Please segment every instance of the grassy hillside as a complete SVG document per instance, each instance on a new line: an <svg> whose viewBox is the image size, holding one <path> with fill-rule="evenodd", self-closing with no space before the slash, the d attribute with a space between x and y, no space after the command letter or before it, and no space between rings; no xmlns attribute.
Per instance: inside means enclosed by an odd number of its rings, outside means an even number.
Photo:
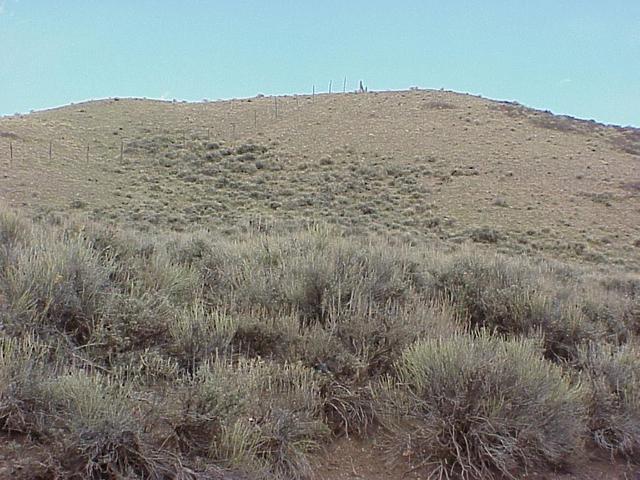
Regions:
<svg viewBox="0 0 640 480"><path fill-rule="evenodd" d="M531 473L562 479L565 471L586 479L602 466L610 479L634 473L640 460L640 305L637 131L585 122L448 92L412 91L391 93L278 98L278 119L273 98L194 104L123 100L100 101L0 120L0 195L0 475L20 479L344 479L370 470L370 478L522 478Z"/></svg>
<svg viewBox="0 0 640 480"><path fill-rule="evenodd" d="M637 130L609 127L535 111L515 105L447 92L413 91L405 92L265 98L194 104L136 100L106 100L0 119L0 158L6 171L0 181L0 195L8 204L57 210L80 209L95 219L133 225L137 228L167 227L180 231L195 224L224 231L239 231L249 223L269 224L273 220L294 225L319 220L342 226L351 231L402 234L417 241L436 238L457 243L472 240L497 244L498 249L638 268L640 238L639 211L640 178L639 173L640 135ZM14 151L13 165L8 165L10 142Z"/></svg>

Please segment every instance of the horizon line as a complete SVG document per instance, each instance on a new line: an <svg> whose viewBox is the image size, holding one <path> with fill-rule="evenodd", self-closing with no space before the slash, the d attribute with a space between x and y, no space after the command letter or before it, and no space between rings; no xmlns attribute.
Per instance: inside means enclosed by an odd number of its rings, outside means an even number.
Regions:
<svg viewBox="0 0 640 480"><path fill-rule="evenodd" d="M152 101L169 103L196 104L217 103L239 101L264 97L271 98L276 97L317 96L359 94L379 94L421 91L454 93L454 94L474 97L493 102L510 104L519 106L542 113L546 113L556 116L566 117L577 121L592 122L607 127L640 129L640 124L636 125L629 124L625 125L618 123L609 123L592 118L579 117L569 113L555 112L549 109L531 106L512 99L500 99L488 97L475 93L452 90L444 88L426 88L415 86L401 89L369 90L363 92L353 90L330 92L326 91L322 92L269 94L259 92L252 96L233 97L210 99L204 97L199 100L172 98L140 96L112 96L87 98L49 107L33 108L26 112L15 112L11 114L0 114L0 119L9 119L13 117L20 117L62 109L73 106L110 100L129 100Z"/></svg>

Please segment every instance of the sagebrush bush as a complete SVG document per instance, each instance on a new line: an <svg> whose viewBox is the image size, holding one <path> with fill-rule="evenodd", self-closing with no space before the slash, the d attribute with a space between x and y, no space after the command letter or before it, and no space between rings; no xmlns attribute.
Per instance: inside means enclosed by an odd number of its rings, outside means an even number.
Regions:
<svg viewBox="0 0 640 480"><path fill-rule="evenodd" d="M590 388L588 401L590 418L589 425L593 441L599 447L612 453L622 455L636 462L640 462L640 350L636 345L628 344L619 347L603 344L592 344L580 350L579 363Z"/></svg>
<svg viewBox="0 0 640 480"><path fill-rule="evenodd" d="M510 477L532 466L559 466L578 448L585 427L583 389L569 384L560 368L543 359L539 346L532 341L520 339L504 340L481 331L473 335L456 335L446 339L431 339L418 342L406 350L397 364L397 376L383 387L382 394L387 420L393 433L392 444L398 454L407 457L418 467L432 466L435 470L433 474L442 478L495 478L499 473Z"/></svg>
<svg viewBox="0 0 640 480"><path fill-rule="evenodd" d="M48 361L52 354L50 347L34 339L32 335L27 334L21 338L0 337L0 431L7 432L17 432L38 435L44 431L43 418L41 414L43 409L42 403L46 395L43 390L42 384L49 375L55 372L55 367L48 367Z"/></svg>
<svg viewBox="0 0 640 480"><path fill-rule="evenodd" d="M114 266L109 260L99 258L87 243L79 237L60 238L50 232L38 231L31 240L31 244L16 251L14 261L3 270L4 291L9 309L21 325L27 325L40 331L55 330L67 334L77 342L82 344L89 337L100 310L109 292L110 276Z"/></svg>
<svg viewBox="0 0 640 480"><path fill-rule="evenodd" d="M165 345L168 340L170 329L174 324L179 311L162 292L154 291L142 291L134 285L133 289L129 291L116 290L112 291L101 311L100 317L91 336L92 352L96 357L111 356L126 352L149 348L156 345Z"/></svg>
<svg viewBox="0 0 640 480"><path fill-rule="evenodd" d="M260 473L282 478L306 478L310 468L307 454L317 446L317 442L325 435L326 428L320 418L321 406L319 379L314 371L300 365L287 364L283 366L270 362L256 360L244 361L234 364L220 359L214 363L206 362L201 365L187 387L187 392L182 397L183 408L176 413L174 424L176 435L183 451L194 453L207 453L210 458L225 465L256 474Z"/></svg>
<svg viewBox="0 0 640 480"><path fill-rule="evenodd" d="M99 374L88 374L82 371L71 371L47 381L48 396L59 427L66 433L62 464L70 478L97 480L107 478L152 478L161 480L193 478L192 472L184 469L178 458L169 451L155 448L144 440L145 418L133 397L133 385L123 379L115 379Z"/></svg>
<svg viewBox="0 0 640 480"><path fill-rule="evenodd" d="M229 349L237 330L237 321L231 316L221 311L207 311L206 307L199 302L177 315L169 327L169 333L172 340L171 350L174 355L188 371L193 371L200 363L213 357L229 353Z"/></svg>
<svg viewBox="0 0 640 480"><path fill-rule="evenodd" d="M160 292L170 300L173 304L186 306L192 304L196 299L201 289L200 277L194 268L181 264L172 258L168 252L161 250L153 253L148 259L138 259L136 279L140 291L147 292Z"/></svg>
<svg viewBox="0 0 640 480"><path fill-rule="evenodd" d="M550 266L493 255L480 255L474 252L464 252L435 265L432 270L435 290L447 296L452 304L458 307L462 315L467 317L472 328L485 327L507 335L534 335L539 332L543 335L547 357L554 359L574 358L578 347L603 335L603 328L592 321L573 302L560 298L557 294L562 285L553 281Z"/></svg>

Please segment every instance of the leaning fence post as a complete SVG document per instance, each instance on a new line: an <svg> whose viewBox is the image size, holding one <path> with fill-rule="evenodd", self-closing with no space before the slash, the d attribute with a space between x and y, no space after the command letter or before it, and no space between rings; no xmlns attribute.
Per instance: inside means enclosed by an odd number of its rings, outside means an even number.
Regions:
<svg viewBox="0 0 640 480"><path fill-rule="evenodd" d="M13 162L13 145L11 141L10 143L10 164L14 163Z"/></svg>
<svg viewBox="0 0 640 480"><path fill-rule="evenodd" d="M328 93L331 94L332 92L332 81L330 80L328 89Z"/></svg>

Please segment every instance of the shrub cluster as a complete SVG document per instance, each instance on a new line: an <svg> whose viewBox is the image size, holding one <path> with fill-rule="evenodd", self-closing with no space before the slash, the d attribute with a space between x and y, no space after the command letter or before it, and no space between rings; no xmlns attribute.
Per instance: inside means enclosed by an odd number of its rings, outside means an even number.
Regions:
<svg viewBox="0 0 640 480"><path fill-rule="evenodd" d="M640 449L640 389L638 351L640 280L632 274L596 272L580 267L464 250L447 254L386 237L346 237L326 226L300 231L272 231L268 225L234 237L214 236L207 232L144 235L97 223L29 221L14 212L0 213L0 432L22 435L43 452L42 461L63 478L195 478L204 473L223 478L229 470L263 478L310 478L313 452L336 435L385 437L397 459L444 478L490 478L498 475L515 476L530 468L553 468L570 461L586 440L610 453L637 461Z"/></svg>

